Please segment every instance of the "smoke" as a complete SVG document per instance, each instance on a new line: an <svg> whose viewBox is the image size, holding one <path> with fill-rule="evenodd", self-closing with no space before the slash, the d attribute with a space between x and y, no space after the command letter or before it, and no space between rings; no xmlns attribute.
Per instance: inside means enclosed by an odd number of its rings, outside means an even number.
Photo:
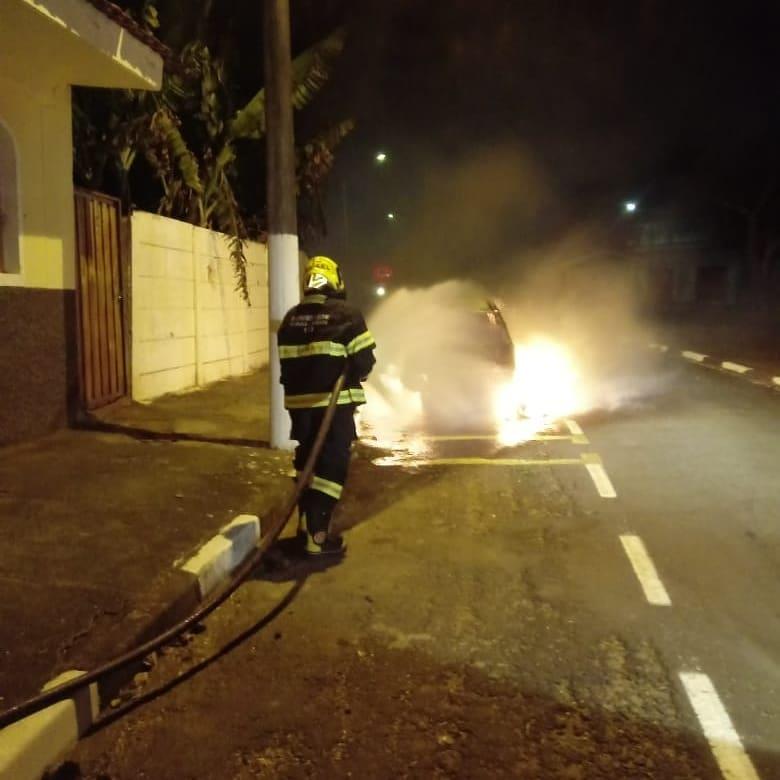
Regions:
<svg viewBox="0 0 780 780"><path fill-rule="evenodd" d="M398 226L402 233L388 259L403 284L430 285L446 279L463 279L489 283L498 266L523 243L542 232L556 209L545 176L531 156L514 146L479 150L463 162L450 160L427 166L421 185L422 192L404 211Z"/></svg>
<svg viewBox="0 0 780 780"><path fill-rule="evenodd" d="M547 248L515 257L503 287L502 310L515 342L523 345L542 337L566 349L577 375L580 412L607 410L636 406L663 391L669 378L657 372L646 344L653 340L641 314L640 275L634 257L618 252L607 252L592 230L582 230Z"/></svg>
<svg viewBox="0 0 780 780"><path fill-rule="evenodd" d="M425 427L429 430L463 430L488 428L493 424L492 397L497 383L507 378L507 370L490 357L495 350L492 335L485 327L487 320L483 312L488 296L477 284L460 281L447 281L430 287L395 291L372 312L369 318L369 326L377 342L377 366L366 387L368 403L360 417L364 428L386 437L393 431L412 431Z"/></svg>
<svg viewBox="0 0 780 780"><path fill-rule="evenodd" d="M412 278L423 287L396 289L369 316L369 325L376 338L378 366L368 388L369 403L362 417L364 424L374 430L432 428L463 430L502 427L496 411L496 394L506 415L508 393L526 395L515 400L518 412L528 414L529 399L557 399L548 416L632 407L663 390L666 379L653 371L645 348L650 339L640 317L638 271L632 258L616 250L614 226L595 228L596 222L562 230L565 220L557 211L555 194L541 168L516 149L482 151L464 164L437 169L426 179L423 197L404 229L393 263L398 278ZM491 299L498 302L516 348L518 361L513 382L485 339L486 331L477 324L476 313ZM487 341L495 341L495 328Z"/></svg>

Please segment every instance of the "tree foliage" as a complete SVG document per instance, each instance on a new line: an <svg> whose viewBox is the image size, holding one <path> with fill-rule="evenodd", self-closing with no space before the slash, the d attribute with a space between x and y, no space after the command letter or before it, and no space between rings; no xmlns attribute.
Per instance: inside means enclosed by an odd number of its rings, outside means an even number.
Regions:
<svg viewBox="0 0 780 780"><path fill-rule="evenodd" d="M248 301L244 241L263 232L263 217L240 202L236 188L242 165L240 143L261 140L265 134L265 93L262 87L237 111L233 106L235 96L222 61L214 57L205 43L196 39L184 45L168 64L160 93L79 89L74 94L75 177L79 185L116 192L127 206L139 200L158 213L228 234L238 289ZM304 232L311 234L325 230L320 187L333 164L333 150L355 125L348 119L318 135L298 150L298 187ZM344 30L338 30L297 56L293 63L293 104L298 110L308 105L327 82L344 45ZM136 14L150 29L159 25L155 3L147 0L135 8Z"/></svg>

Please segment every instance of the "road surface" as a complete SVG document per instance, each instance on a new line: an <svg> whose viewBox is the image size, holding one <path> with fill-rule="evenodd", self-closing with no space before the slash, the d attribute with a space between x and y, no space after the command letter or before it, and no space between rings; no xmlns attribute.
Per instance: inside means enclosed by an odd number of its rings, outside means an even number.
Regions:
<svg viewBox="0 0 780 780"><path fill-rule="evenodd" d="M376 449L360 447L338 522L347 530L349 552L343 562L327 567L292 559L264 569L183 646L167 651L135 692L149 701L83 742L60 771L61 778L433 778L780 778L780 397L693 366L666 374L662 392L630 408L564 421L540 440L505 449L489 439L428 440L423 451L397 463Z"/></svg>

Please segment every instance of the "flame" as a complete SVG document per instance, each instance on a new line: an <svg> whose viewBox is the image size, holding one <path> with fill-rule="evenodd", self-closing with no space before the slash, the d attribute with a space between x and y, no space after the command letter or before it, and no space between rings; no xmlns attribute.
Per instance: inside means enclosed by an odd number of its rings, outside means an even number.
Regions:
<svg viewBox="0 0 780 780"><path fill-rule="evenodd" d="M559 420L582 410L586 406L581 387L580 379L570 355L565 348L548 340L537 339L527 344L515 345L515 371L511 380L497 389L494 399L495 414L499 432L498 438L502 445L511 446L527 441Z"/></svg>
<svg viewBox="0 0 780 780"><path fill-rule="evenodd" d="M580 377L569 352L559 344L545 339L536 339L515 347L515 370L510 380L499 384L493 394L493 412L497 442L503 446L514 446L530 440L562 419L588 408ZM411 465L431 452L430 438L425 435L421 393L406 386L396 365L391 364L366 385L367 405L361 408L357 426L361 439L366 445L387 451L389 455L374 462L380 465Z"/></svg>

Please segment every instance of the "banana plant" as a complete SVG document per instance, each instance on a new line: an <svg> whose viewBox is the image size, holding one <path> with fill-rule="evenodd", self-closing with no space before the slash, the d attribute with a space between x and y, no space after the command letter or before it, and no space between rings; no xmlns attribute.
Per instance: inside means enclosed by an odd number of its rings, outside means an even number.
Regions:
<svg viewBox="0 0 780 780"><path fill-rule="evenodd" d="M354 130L355 122L350 119L338 123L309 141L297 150L296 169L296 177L298 188L299 209L309 217L302 224L303 232L312 234L303 238L313 238L316 233L327 233L322 194L323 183L334 165L334 153L337 146Z"/></svg>
<svg viewBox="0 0 780 780"><path fill-rule="evenodd" d="M248 300L244 244L248 232L233 188L237 173L236 140L261 140L265 133L265 92L262 88L232 116L228 113L229 98L223 65L213 58L205 45L197 41L184 46L172 66L167 68L161 92L152 94L127 91L79 91L75 99L74 132L76 147L76 178L88 186L101 187L105 167L110 164L117 173L124 202L130 205L129 176L140 155L145 159L163 191L156 205L159 213L229 234L238 291ZM292 70L294 108L300 109L307 105L328 81L335 62L344 48L345 33L341 28L294 59ZM323 139L316 139L304 148L302 159L309 161L300 168L307 181L298 188L304 193L313 193L312 187L319 179L313 170L324 160ZM154 2L146 1L140 11L149 28L158 24ZM321 149L316 164L306 149Z"/></svg>
<svg viewBox="0 0 780 780"><path fill-rule="evenodd" d="M206 46L194 43L182 52L184 75L171 78L171 88L164 91L160 105L152 120L147 156L161 181L165 194L160 204L160 212L172 216L181 216L202 226L221 230L231 236L231 252L238 288L248 301L244 242L247 232L236 198L233 184L237 156L234 143L240 139L260 140L265 133L265 92L263 88L228 121L224 121L224 73L219 63L213 61ZM308 104L328 80L334 63L344 47L344 31L337 31L301 54L293 62L293 105L299 109ZM198 103L194 115L207 138L198 157L190 150L175 111L175 105ZM315 141L322 145L326 138Z"/></svg>

